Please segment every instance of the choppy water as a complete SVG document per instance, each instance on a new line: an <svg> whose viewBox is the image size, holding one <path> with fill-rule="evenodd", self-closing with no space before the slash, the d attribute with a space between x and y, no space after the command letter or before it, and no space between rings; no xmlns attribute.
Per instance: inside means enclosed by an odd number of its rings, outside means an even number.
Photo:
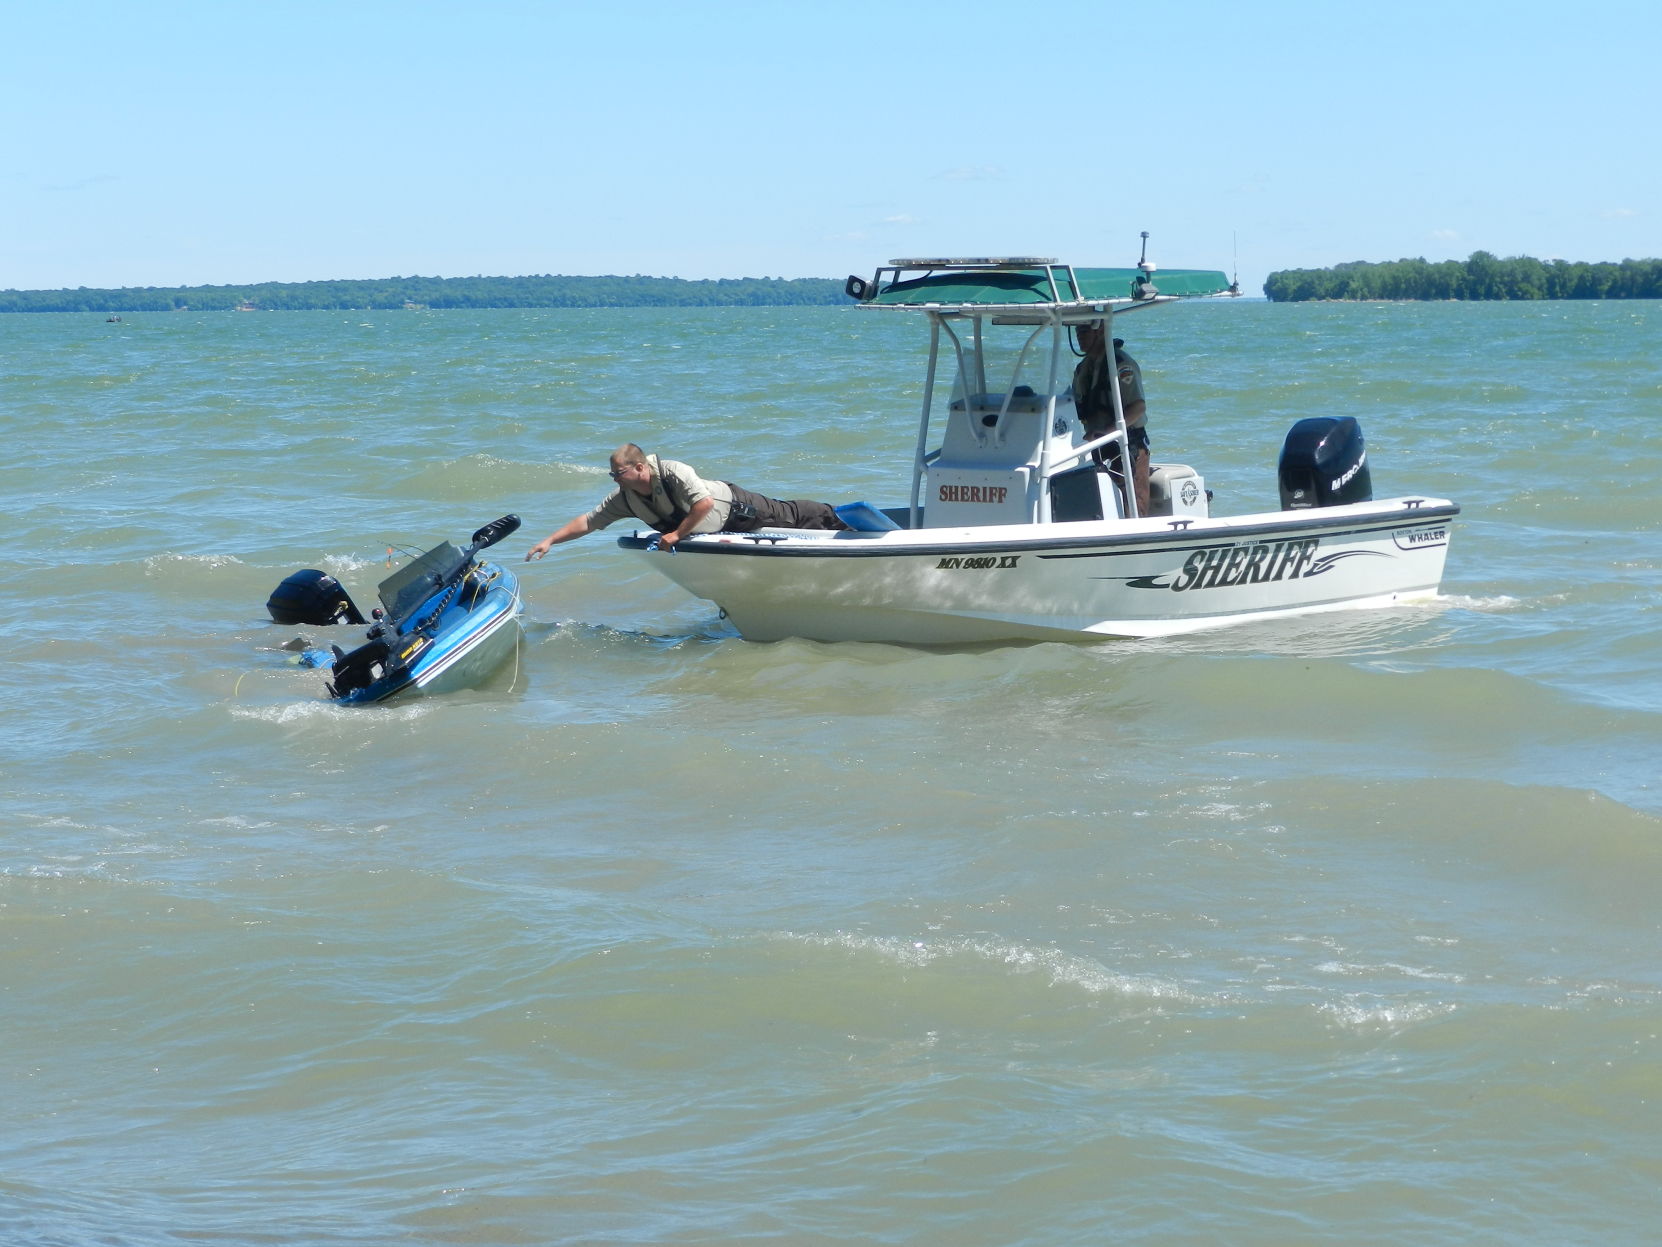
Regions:
<svg viewBox="0 0 1662 1247"><path fill-rule="evenodd" d="M770 493L901 500L923 344L919 325L850 309L537 312L0 317L0 514L13 555L0 577L0 940L0 1242L57 1245L202 1243L1649 1244L1662 1220L1662 793L1661 309L1649 304L1279 306L1232 302L1140 313L1121 328L1144 367L1157 455L1195 463L1227 510L1273 506L1279 438L1302 415L1359 414L1379 491L1440 493L1464 504L1440 605L1147 643L942 649L739 641L701 604L594 536L525 570L530 643L491 688L406 706L345 710L325 702L320 676L285 664L264 596L295 567L325 565L369 600L389 546L425 546L514 509L527 519L509 557L600 496L605 453L628 437Z"/></svg>

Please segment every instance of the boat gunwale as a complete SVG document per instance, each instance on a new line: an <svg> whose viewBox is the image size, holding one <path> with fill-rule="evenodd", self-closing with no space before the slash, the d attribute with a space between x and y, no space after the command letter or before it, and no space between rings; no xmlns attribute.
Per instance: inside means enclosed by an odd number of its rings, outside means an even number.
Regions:
<svg viewBox="0 0 1662 1247"><path fill-rule="evenodd" d="M808 530L780 530L743 534L703 534L720 540L689 539L677 544L674 554L689 553L776 557L897 557L954 554L976 549L999 549L1033 553L1044 558L1079 557L1141 552L1151 547L1174 546L1192 548L1231 543L1243 538L1298 532L1343 538L1452 519L1462 511L1457 502L1405 497L1402 509L1388 513L1336 515L1315 520L1303 519L1318 509L1269 513L1290 518L1276 522L1236 523L1236 519L1253 521L1253 515L1205 520L1184 528L1171 525L1159 530L1059 536L986 536L901 543L893 539L891 533L920 534L930 530L920 529L829 536L810 535ZM658 534L637 530L616 540L619 549L650 550ZM1012 528L1050 527L1034 525L992 527L984 531L1006 533ZM1072 554L1060 552L1072 547L1091 547ZM1433 505L1407 506L1409 500ZM1352 504L1372 508L1379 504Z"/></svg>

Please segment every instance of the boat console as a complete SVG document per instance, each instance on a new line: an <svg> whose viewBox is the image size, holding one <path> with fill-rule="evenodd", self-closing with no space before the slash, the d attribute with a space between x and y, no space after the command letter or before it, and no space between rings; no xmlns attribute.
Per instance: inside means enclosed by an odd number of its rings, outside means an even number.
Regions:
<svg viewBox="0 0 1662 1247"><path fill-rule="evenodd" d="M1017 386L1009 395L980 393L951 401L940 447L927 466L923 522L930 527L968 527L1034 523L1038 518L1039 469L1047 428L1046 401L1028 386Z"/></svg>

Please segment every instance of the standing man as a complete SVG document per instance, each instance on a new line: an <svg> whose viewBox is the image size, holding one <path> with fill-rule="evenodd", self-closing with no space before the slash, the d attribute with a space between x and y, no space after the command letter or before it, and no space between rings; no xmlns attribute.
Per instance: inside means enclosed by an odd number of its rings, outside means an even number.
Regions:
<svg viewBox="0 0 1662 1247"><path fill-rule="evenodd" d="M684 536L724 531L752 532L763 527L832 530L847 528L829 504L804 500L779 500L756 494L727 482L704 480L687 464L650 455L635 443L627 443L611 453L609 474L618 487L593 510L571 520L527 551L526 560L541 559L553 546L576 539L624 519L636 519L660 532L658 548L671 552Z"/></svg>
<svg viewBox="0 0 1662 1247"><path fill-rule="evenodd" d="M1147 516L1149 508L1149 443L1146 431L1146 405L1142 389L1140 370L1135 360L1122 350L1123 339L1114 339L1115 369L1111 377L1107 364L1104 322L1096 321L1078 326L1077 336L1085 356L1075 368L1072 387L1076 409L1088 441L1104 436L1115 427L1113 400L1110 384L1117 381L1132 463L1132 483L1138 516ZM1102 449L1102 457L1124 490L1125 478L1120 443L1114 443Z"/></svg>

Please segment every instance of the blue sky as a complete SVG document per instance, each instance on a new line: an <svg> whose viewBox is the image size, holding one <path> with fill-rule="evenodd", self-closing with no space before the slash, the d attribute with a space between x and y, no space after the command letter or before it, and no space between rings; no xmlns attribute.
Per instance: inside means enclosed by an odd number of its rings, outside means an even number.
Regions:
<svg viewBox="0 0 1662 1247"><path fill-rule="evenodd" d="M1080 264L1135 263L1141 230L1151 231L1150 257L1165 266L1237 269L1250 294L1272 270L1414 256L1461 259L1474 250L1591 260L1662 256L1661 5L1657 0L1368 2L1161 0L1140 5L1072 0L631 3L222 1L0 0L5 36L0 52L0 288L217 284L361 277L635 273L686 276L841 276L910 254L1044 254Z"/></svg>

